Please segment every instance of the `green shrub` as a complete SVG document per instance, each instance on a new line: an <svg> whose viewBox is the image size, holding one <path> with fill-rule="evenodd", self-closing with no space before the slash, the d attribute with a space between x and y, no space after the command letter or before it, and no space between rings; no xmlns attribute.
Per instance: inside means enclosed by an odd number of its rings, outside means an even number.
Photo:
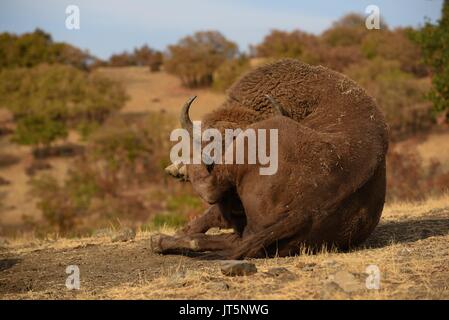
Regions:
<svg viewBox="0 0 449 320"><path fill-rule="evenodd" d="M414 34L414 38L420 46L422 50L425 63L433 70L432 78L432 89L427 97L432 101L435 112L445 114L446 121L449 121L449 0L444 0L442 11L442 16L437 24L426 23L419 31Z"/></svg>
<svg viewBox="0 0 449 320"><path fill-rule="evenodd" d="M104 122L109 115L122 107L127 98L123 89L119 84L96 74L90 74L70 66L60 65L39 65L33 68L5 69L0 72L0 105L6 107L13 113L17 126L14 141L23 144L32 145L38 148L41 145L49 146L52 142L60 138L65 138L70 129L81 129L81 134L88 134L91 130L85 130L86 126L94 126Z"/></svg>
<svg viewBox="0 0 449 320"><path fill-rule="evenodd" d="M0 68L33 67L43 63L54 64L63 64L70 65L77 68L85 70L89 68L90 64L95 62L97 59L89 54L77 48L65 43L54 42L49 34L37 28L33 33L25 33L20 36L4 32L0 34Z"/></svg>

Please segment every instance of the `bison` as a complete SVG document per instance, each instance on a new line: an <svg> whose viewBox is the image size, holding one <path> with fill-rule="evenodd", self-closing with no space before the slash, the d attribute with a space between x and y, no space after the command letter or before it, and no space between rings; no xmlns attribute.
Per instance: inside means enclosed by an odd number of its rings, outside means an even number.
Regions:
<svg viewBox="0 0 449 320"><path fill-rule="evenodd" d="M221 132L227 128L278 129L278 169L275 175L259 175L259 165L215 163L211 165L201 164L173 164L165 170L170 174L189 182L200 197L211 205L204 214L192 221L174 236L158 234L152 236L151 241L153 251L161 253L183 253L204 252L223 259L241 259L247 257L263 257L296 255L305 246L313 250L331 246L343 249L360 244L368 237L379 222L385 199L386 179L385 157L388 149L388 129L383 116L375 102L362 88L344 75L321 66L312 66L293 59L285 59L258 68L246 74L229 89L227 99L222 106L205 116L202 122L202 128L216 128ZM192 99L186 103L181 112L181 125L188 130L192 130L192 123L188 114ZM212 235L206 233L211 227L232 228L235 232Z"/></svg>

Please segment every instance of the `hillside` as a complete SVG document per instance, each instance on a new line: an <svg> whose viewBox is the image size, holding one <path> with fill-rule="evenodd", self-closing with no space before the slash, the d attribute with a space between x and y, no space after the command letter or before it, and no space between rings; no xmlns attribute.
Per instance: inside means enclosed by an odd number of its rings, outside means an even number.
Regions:
<svg viewBox="0 0 449 320"><path fill-rule="evenodd" d="M177 118L181 108L189 96L199 95L191 112L193 119L199 119L203 115L220 104L224 99L224 95L205 89L191 90L183 88L177 78L163 72L151 73L148 68L140 67L124 67L122 68L104 68L96 71L112 79L122 82L129 97L128 101L120 112L124 114L137 113L144 113L163 110L172 114ZM4 194L3 208L0 207L0 236L3 229L7 231L23 224L23 215L39 220L40 213L36 206L35 200L30 195L29 177L26 173L26 168L32 164L33 160L30 147L18 145L10 142L10 137L6 135L0 135L0 177L10 183L4 185L0 184L0 196ZM66 173L69 165L70 157L52 157L46 160L51 167L43 172L50 173L62 180ZM59 142L62 146L72 143L81 144L76 134L72 133L66 141ZM0 124L2 117L7 119L7 115L0 114Z"/></svg>
<svg viewBox="0 0 449 320"><path fill-rule="evenodd" d="M139 232L134 240L126 242L111 242L111 236L104 232L95 237L79 239L18 239L0 243L0 299L235 299L427 299L449 299L449 195L417 204L392 204L386 207L380 224L374 233L364 245L349 252L324 252L314 255L305 254L296 257L252 260L259 270L252 276L230 277L221 274L218 261L208 261L178 256L162 256L151 253L148 241L150 234L146 232ZM80 272L80 289L69 291L65 285L67 275L65 271L68 265L78 265ZM380 270L380 289L366 289L366 267L375 264Z"/></svg>

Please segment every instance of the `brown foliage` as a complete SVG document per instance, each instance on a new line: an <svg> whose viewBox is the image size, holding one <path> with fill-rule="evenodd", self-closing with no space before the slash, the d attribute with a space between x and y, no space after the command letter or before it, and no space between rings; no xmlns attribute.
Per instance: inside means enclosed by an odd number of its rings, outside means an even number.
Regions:
<svg viewBox="0 0 449 320"><path fill-rule="evenodd" d="M115 54L110 57L109 61L109 65L114 67L135 66L148 66L153 73L159 71L163 63L163 56L161 52L156 50L152 49L146 45L139 48L135 48L132 53L124 52L119 54Z"/></svg>
<svg viewBox="0 0 449 320"><path fill-rule="evenodd" d="M431 112L431 105L425 100L425 95L429 88L428 80L416 78L412 75L401 70L399 61L377 59L367 60L357 65L353 65L344 71L347 75L361 84L376 100L385 115L390 128L390 138L393 140L403 139L420 132L424 132L430 129L434 122Z"/></svg>
<svg viewBox="0 0 449 320"><path fill-rule="evenodd" d="M260 57L279 58L304 58L311 54L318 44L318 40L316 36L297 30L290 31L272 30L271 33L266 36L262 42L254 48L256 56Z"/></svg>
<svg viewBox="0 0 449 320"><path fill-rule="evenodd" d="M210 86L213 81L213 74L219 67L223 63L236 57L238 49L236 44L228 40L220 33L216 31L205 31L198 32L191 36L188 36L180 40L176 45L172 45L168 47L169 54L164 63L165 69L169 72L179 77L184 85L188 87L193 87Z"/></svg>
<svg viewBox="0 0 449 320"><path fill-rule="evenodd" d="M418 200L422 200L431 195L438 195L448 191L449 181L449 171L445 171L437 160L433 160L428 166L424 166L421 158L418 152L411 146L399 149L393 145L390 150L387 156L387 197L391 200L405 200L409 201Z"/></svg>

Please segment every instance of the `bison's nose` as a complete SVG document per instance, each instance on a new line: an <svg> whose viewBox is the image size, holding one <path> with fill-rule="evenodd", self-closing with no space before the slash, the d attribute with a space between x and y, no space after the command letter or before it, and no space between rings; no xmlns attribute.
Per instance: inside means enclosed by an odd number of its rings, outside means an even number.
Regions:
<svg viewBox="0 0 449 320"><path fill-rule="evenodd" d="M170 175L181 180L187 181L187 173L186 166L180 162L177 163L174 163L165 168L165 172Z"/></svg>

